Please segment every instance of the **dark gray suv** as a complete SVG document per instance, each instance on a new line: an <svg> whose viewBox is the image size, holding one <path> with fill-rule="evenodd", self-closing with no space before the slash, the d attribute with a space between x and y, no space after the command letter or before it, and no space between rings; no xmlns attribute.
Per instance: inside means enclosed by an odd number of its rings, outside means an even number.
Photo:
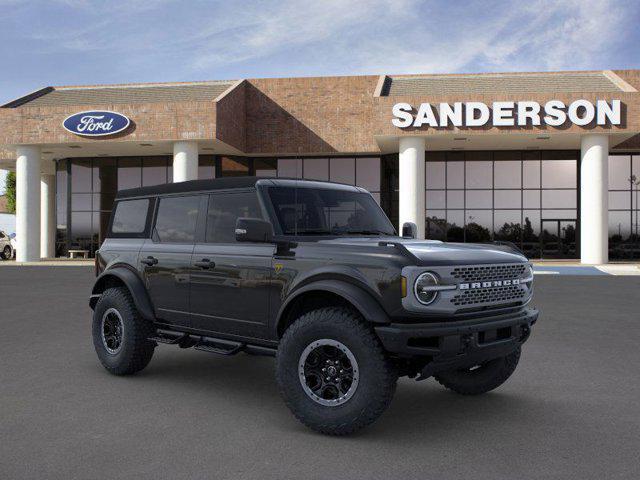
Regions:
<svg viewBox="0 0 640 480"><path fill-rule="evenodd" d="M422 380L433 376L442 385L465 396L485 393L501 385L513 373L538 312L528 307L532 294L533 269L522 254L510 246L457 244L415 240L415 224L405 224L401 238L369 192L361 188L333 183L248 177L185 182L121 191L116 199L107 237L96 256L97 279L89 302L93 310L93 341L100 361L111 374L122 375L137 373L148 364L159 342L225 355L240 353L276 356L276 379L286 404L302 423L325 434L347 435L373 422L390 404L399 375Z"/></svg>

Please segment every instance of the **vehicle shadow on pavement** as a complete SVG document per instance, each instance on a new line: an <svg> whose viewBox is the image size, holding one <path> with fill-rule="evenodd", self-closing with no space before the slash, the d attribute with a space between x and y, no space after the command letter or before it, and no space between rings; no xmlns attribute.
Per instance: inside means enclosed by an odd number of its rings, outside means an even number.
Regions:
<svg viewBox="0 0 640 480"><path fill-rule="evenodd" d="M274 371L275 363L273 358L243 355L227 358L204 354L199 352L171 350L167 347L159 347L156 356L145 370L134 377L126 377L127 388L140 384L140 388L148 388L151 383L155 388L169 392L180 391L190 399L190 409L202 409L201 414L207 416L212 404L228 403L244 411L245 416L261 415L266 423L278 430L315 435L310 430L298 423L285 406L278 392ZM411 441L427 441L433 435L452 438L465 432L477 430L480 440L482 431L500 426L517 431L529 423L532 411L545 415L534 399L514 392L506 385L496 391L480 396L461 396L446 390L432 379L420 382L405 378L399 380L396 394L388 410L376 424L350 437L394 442Z"/></svg>

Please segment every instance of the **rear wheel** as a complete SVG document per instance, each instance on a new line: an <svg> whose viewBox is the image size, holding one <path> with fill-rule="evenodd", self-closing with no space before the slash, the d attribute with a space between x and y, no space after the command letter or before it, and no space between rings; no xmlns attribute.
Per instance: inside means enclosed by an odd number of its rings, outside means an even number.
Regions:
<svg viewBox="0 0 640 480"><path fill-rule="evenodd" d="M516 368L520 358L521 350L519 346L515 351L508 355L468 368L454 370L440 373L435 375L435 379L443 386L457 393L464 395L479 395L493 390L501 385L512 375Z"/></svg>
<svg viewBox="0 0 640 480"><path fill-rule="evenodd" d="M322 308L303 315L291 325L282 338L277 354L276 371L278 386L287 406L302 423L319 432L334 435L350 434L374 422L388 407L395 391L397 376L392 364L387 358L374 332L352 311L342 308Z"/></svg>
<svg viewBox="0 0 640 480"><path fill-rule="evenodd" d="M8 245L7 245L3 248L2 253L2 258L5 260L10 260L12 256L12 251L10 246Z"/></svg>
<svg viewBox="0 0 640 480"><path fill-rule="evenodd" d="M126 375L135 373L145 368L152 358L156 343L148 339L154 332L153 324L140 316L128 290L123 287L107 289L101 296L95 307L92 328L94 346L99 359L103 366L111 373L117 375Z"/></svg>

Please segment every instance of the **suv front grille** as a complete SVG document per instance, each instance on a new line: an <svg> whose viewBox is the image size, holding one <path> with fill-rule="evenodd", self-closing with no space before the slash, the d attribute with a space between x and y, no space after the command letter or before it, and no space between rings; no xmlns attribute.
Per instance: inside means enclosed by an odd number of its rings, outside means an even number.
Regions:
<svg viewBox="0 0 640 480"><path fill-rule="evenodd" d="M456 295L450 300L452 304L459 306L463 306L490 303L505 303L511 301L517 301L523 299L527 292L517 285L512 286L490 287L482 289L472 290L468 290L463 293Z"/></svg>
<svg viewBox="0 0 640 480"><path fill-rule="evenodd" d="M497 280L503 280L519 278L525 273L527 267L526 264L507 264L505 265L475 266L469 267L458 267L453 269L451 273L451 277L463 282L471 282Z"/></svg>

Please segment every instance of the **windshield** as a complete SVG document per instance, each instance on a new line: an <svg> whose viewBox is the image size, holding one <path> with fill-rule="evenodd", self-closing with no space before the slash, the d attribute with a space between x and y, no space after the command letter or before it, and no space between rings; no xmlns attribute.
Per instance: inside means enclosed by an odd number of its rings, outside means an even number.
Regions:
<svg viewBox="0 0 640 480"><path fill-rule="evenodd" d="M268 193L276 214L278 222L284 235L395 235L395 231L389 220L370 194L347 190L285 187L270 187Z"/></svg>

